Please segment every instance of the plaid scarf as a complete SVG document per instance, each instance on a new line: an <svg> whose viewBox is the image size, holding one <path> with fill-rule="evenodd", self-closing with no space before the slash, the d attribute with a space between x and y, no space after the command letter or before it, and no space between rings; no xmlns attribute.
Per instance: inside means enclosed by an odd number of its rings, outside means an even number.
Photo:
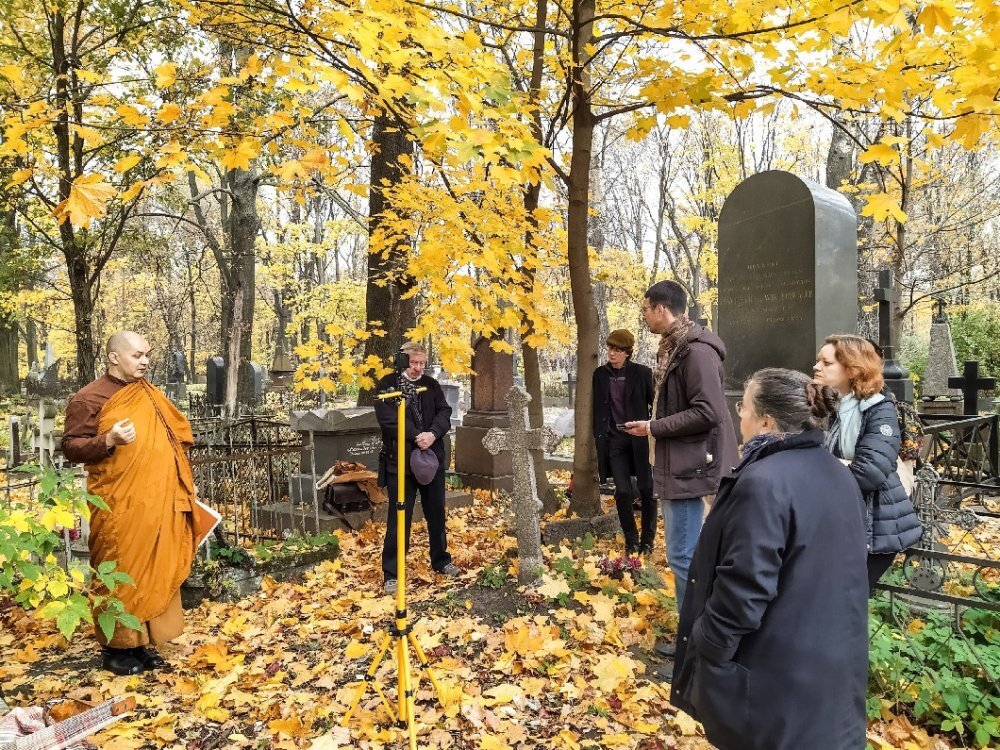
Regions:
<svg viewBox="0 0 1000 750"><path fill-rule="evenodd" d="M398 388L404 395L410 415L419 433L424 431L423 417L421 405L421 394L416 391L419 385L419 379L413 380L401 372L398 379Z"/></svg>
<svg viewBox="0 0 1000 750"><path fill-rule="evenodd" d="M654 396L651 415L652 420L657 419L657 406L669 368L694 324L683 314L678 314L669 328L662 334L657 353L657 365L654 375ZM650 467L655 465L655 439L650 431L648 435Z"/></svg>

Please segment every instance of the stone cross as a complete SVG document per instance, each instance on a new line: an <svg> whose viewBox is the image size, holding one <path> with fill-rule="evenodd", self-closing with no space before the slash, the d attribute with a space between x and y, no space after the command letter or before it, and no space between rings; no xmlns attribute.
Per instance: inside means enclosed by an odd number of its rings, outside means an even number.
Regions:
<svg viewBox="0 0 1000 750"><path fill-rule="evenodd" d="M38 406L38 421L33 430L31 437L32 448L37 454L39 464L43 466L54 464L54 455L56 451L56 444L54 435L56 411L55 403L47 399L41 399Z"/></svg>
<svg viewBox="0 0 1000 750"><path fill-rule="evenodd" d="M978 391L983 390L993 390L996 385L996 378L979 376L979 361L965 361L963 375L959 377L948 377L948 384L949 388L957 388L962 391L964 399L964 414L974 416L979 414L978 403Z"/></svg>
<svg viewBox="0 0 1000 750"><path fill-rule="evenodd" d="M879 344L883 351L883 374L886 384L898 401L914 402L913 383L908 373L895 358L895 343L892 336L892 327L894 314L893 293L893 276L891 270L880 270L878 276L879 285L874 291L874 298L878 301Z"/></svg>
<svg viewBox="0 0 1000 750"><path fill-rule="evenodd" d="M519 565L518 579L520 583L531 583L539 578L543 567L541 547L540 516L542 504L538 497L535 470L529 450L541 450L551 452L558 441L558 436L547 426L536 429L527 429L528 419L527 405L531 399L530 395L521 388L515 386L510 388L505 398L510 419L510 429L491 428L483 439L483 446L494 456L503 451L511 451L514 481L513 510L518 547Z"/></svg>

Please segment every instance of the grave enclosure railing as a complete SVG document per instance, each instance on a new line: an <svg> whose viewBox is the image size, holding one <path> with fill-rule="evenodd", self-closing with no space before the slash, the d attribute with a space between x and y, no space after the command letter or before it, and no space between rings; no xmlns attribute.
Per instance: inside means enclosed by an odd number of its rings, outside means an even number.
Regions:
<svg viewBox="0 0 1000 750"><path fill-rule="evenodd" d="M998 415L965 418L946 417L928 418L926 458L916 477L913 500L925 530L921 540L879 584L872 637L872 669L873 691L896 703L909 705L915 713L932 711L935 700L942 703L940 681L947 681L948 700L969 717L977 711L989 715L1000 707L989 702L1000 695L1000 642L995 635L1000 629L1000 477L997 455Z"/></svg>
<svg viewBox="0 0 1000 750"><path fill-rule="evenodd" d="M313 453L313 445L284 423L253 417L230 421L219 419L194 419L191 424L196 438L189 455L200 498L223 515L223 530L237 545L247 538L254 543L267 539L281 539L286 534L305 527L304 518L318 513L318 506L311 493L301 493L308 499L303 503L290 503L292 481L300 481L303 452ZM262 524L261 510L266 506L280 506L288 509L287 521L281 523L282 528L273 528L274 513L267 514L272 523ZM311 474L307 479L316 482Z"/></svg>
<svg viewBox="0 0 1000 750"><path fill-rule="evenodd" d="M992 414L975 417L956 417L937 415L923 415L927 441L924 461L935 467L942 480L974 490L980 487L998 486L1000 479L1000 415Z"/></svg>

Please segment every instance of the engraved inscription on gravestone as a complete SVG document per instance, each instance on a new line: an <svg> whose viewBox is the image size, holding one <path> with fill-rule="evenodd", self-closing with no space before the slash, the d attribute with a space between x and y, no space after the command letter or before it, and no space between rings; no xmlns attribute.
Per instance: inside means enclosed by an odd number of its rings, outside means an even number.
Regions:
<svg viewBox="0 0 1000 750"><path fill-rule="evenodd" d="M847 199L832 190L782 171L769 171L752 176L736 187L726 200L719 219L719 276L718 331L727 345L725 364L728 391L741 390L747 377L762 367L783 367L809 372L824 338L831 333L855 331L858 305L856 231L856 215Z"/></svg>

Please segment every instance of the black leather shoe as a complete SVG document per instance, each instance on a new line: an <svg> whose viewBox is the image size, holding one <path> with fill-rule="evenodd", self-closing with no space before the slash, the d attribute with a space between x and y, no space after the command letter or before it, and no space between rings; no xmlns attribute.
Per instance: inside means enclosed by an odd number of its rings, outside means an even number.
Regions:
<svg viewBox="0 0 1000 750"><path fill-rule="evenodd" d="M154 650L143 647L139 647L131 650L134 658L139 661L144 670L160 670L169 669L168 663Z"/></svg>
<svg viewBox="0 0 1000 750"><path fill-rule="evenodd" d="M138 660L131 649L116 649L108 647L103 647L103 667L114 674L120 676L136 675L142 673L144 669L143 663Z"/></svg>
<svg viewBox="0 0 1000 750"><path fill-rule="evenodd" d="M653 551L653 545L648 543L640 544L638 551L640 556L646 557L652 555Z"/></svg>

